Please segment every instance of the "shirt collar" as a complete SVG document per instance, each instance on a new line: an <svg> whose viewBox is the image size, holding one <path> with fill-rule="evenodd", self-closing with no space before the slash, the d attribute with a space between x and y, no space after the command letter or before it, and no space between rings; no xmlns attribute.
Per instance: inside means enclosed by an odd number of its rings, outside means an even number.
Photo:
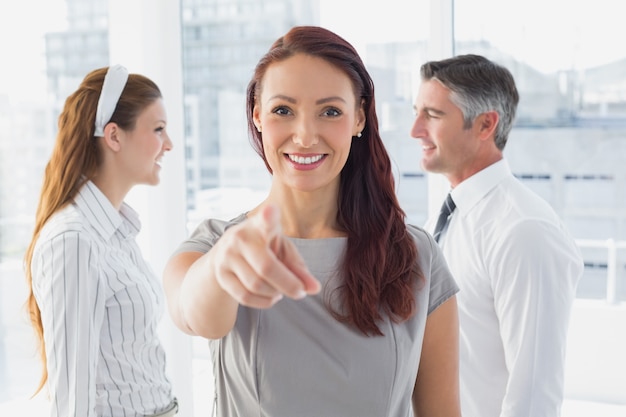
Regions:
<svg viewBox="0 0 626 417"><path fill-rule="evenodd" d="M87 181L81 188L74 199L74 203L83 214L90 225L104 238L108 240L119 230L123 237L137 234L141 227L138 215L132 208L124 202L118 212L108 199L96 185L92 181Z"/></svg>
<svg viewBox="0 0 626 417"><path fill-rule="evenodd" d="M459 184L451 191L451 195L456 205L457 209L464 216L481 200L494 188L502 181L506 178L512 175L508 162L503 158L473 175Z"/></svg>

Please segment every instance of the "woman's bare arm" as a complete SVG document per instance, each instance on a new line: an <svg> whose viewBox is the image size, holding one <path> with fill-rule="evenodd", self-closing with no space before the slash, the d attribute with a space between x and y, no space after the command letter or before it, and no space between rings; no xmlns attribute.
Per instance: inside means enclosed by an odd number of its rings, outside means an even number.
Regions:
<svg viewBox="0 0 626 417"><path fill-rule="evenodd" d="M163 281L170 315L176 326L186 333L211 339L219 338L228 333L234 324L238 303L224 291L220 287L209 272L211 251L206 254L195 252L186 252L173 256L166 264Z"/></svg>
<svg viewBox="0 0 626 417"><path fill-rule="evenodd" d="M319 283L310 273L292 242L281 234L278 208L271 206L263 208L254 216L227 230L206 255L198 252L184 252L172 257L166 265L163 281L170 314L175 324L186 333L212 339L222 338L234 327L239 304L256 308L268 308L275 304L283 295L296 299L319 292Z"/></svg>
<svg viewBox="0 0 626 417"><path fill-rule="evenodd" d="M461 417L459 393L459 344L458 315L456 299L454 295L429 315L427 319L421 358L412 399L415 417Z"/></svg>

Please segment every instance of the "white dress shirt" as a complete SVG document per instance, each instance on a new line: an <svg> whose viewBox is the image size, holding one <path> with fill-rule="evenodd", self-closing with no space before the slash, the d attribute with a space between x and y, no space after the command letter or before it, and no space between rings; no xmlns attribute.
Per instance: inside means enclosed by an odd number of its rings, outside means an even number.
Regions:
<svg viewBox="0 0 626 417"><path fill-rule="evenodd" d="M158 279L143 258L135 240L140 224L137 214L125 203L118 212L97 187L89 181L81 189L73 202L53 215L43 228L37 241L32 262L33 290L42 316L48 373L48 386L51 396L51 415L55 417L141 416L158 412L166 408L172 400L171 386L165 374L165 354L157 336L157 326L164 310L163 294Z"/></svg>
<svg viewBox="0 0 626 417"><path fill-rule="evenodd" d="M450 192L457 206L445 234L440 242L450 269L460 288L457 296L460 324L460 388L463 417L559 417L563 398L565 350L569 319L577 285L585 267L577 245L549 204L527 188L512 174L506 160L501 160L462 182ZM426 229L432 233L436 217L427 222Z"/></svg>

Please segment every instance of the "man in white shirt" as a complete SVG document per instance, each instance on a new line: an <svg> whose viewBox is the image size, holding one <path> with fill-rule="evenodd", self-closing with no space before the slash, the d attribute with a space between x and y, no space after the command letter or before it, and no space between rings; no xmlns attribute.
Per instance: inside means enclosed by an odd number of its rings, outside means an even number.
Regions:
<svg viewBox="0 0 626 417"><path fill-rule="evenodd" d="M442 174L450 181L452 202L447 203L453 210L443 231L434 231L435 219L429 220L425 228L437 236L451 270L460 287L458 295L460 327L460 382L463 417L559 417L563 397L565 350L569 319L576 288L584 268L579 249L550 205L522 184L512 173L502 153L512 126L519 97L513 77L507 69L478 55L463 55L448 59L424 64L421 69L422 81L414 107L416 117L410 135L423 143L422 168L429 172Z"/></svg>

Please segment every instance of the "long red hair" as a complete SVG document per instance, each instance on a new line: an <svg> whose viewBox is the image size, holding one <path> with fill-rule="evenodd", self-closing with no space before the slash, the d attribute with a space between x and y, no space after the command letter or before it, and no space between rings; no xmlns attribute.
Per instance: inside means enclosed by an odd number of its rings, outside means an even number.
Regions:
<svg viewBox="0 0 626 417"><path fill-rule="evenodd" d="M35 393L39 392L47 380L47 363L45 350L43 329L40 310L33 293L31 264L36 243L43 227L53 214L71 202L83 184L96 176L101 160L101 153L98 142L94 136L96 111L101 90L108 67L93 70L87 74L76 91L67 98L58 120L58 131L50 159L46 167L35 220L33 235L24 257L25 276L29 290L26 307L39 344L40 355L43 366L42 376ZM162 96L157 84L144 76L137 74L130 74L110 121L117 123L123 130L133 130L139 113Z"/></svg>
<svg viewBox="0 0 626 417"><path fill-rule="evenodd" d="M348 160L341 173L337 220L348 236L347 250L342 264L343 282L337 295L341 302L341 311L334 310L328 305L336 319L356 326L363 334L382 335L379 324L385 314L398 323L412 316L416 310L415 287L424 283L423 274L417 262L418 252L414 240L407 231L404 212L400 207L395 192L395 185L390 159L380 135L375 107L374 84L363 63L353 46L336 34L324 28L312 26L297 26L274 42L267 54L259 61L247 89L247 108L248 128L252 146L265 162L267 169L272 172L264 154L262 134L257 131L253 118L253 111L267 68L274 63L282 61L298 53L302 53L323 59L341 70L351 79L358 103L363 100L366 122L361 138L353 140Z"/></svg>

